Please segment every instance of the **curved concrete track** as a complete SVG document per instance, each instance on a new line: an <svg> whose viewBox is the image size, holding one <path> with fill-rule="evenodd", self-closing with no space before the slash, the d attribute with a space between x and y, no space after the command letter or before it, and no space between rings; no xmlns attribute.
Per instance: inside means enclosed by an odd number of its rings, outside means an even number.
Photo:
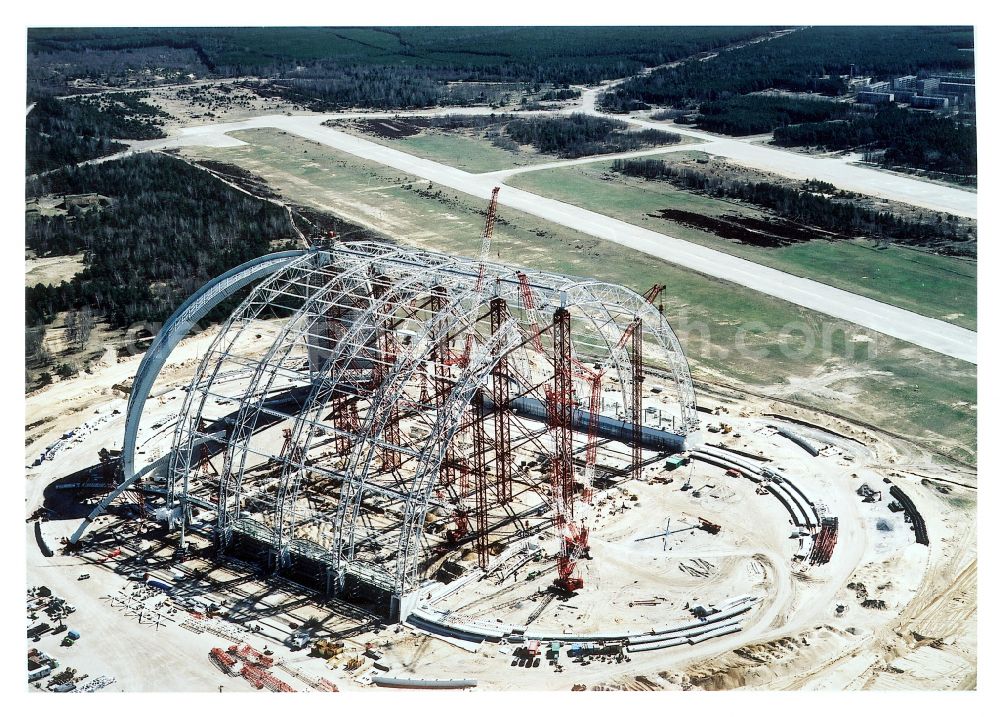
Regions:
<svg viewBox="0 0 1000 717"><path fill-rule="evenodd" d="M499 199L502 204L596 237L614 242L709 276L733 282L775 297L971 363L976 363L977 333L937 319L924 316L808 279L763 266L729 254L653 231L562 202L507 186ZM133 151L185 146L231 146L243 143L227 134L239 130L259 128L277 128L333 148L484 199L489 199L497 178L491 175L472 174L434 161L414 156L322 125L328 116L295 116L273 115L237 122L185 128L175 137L136 144ZM944 192L945 188L862 168L853 167L874 175L928 187ZM765 148L761 149L794 159L816 159ZM836 160L824 160L842 166L850 166Z"/></svg>

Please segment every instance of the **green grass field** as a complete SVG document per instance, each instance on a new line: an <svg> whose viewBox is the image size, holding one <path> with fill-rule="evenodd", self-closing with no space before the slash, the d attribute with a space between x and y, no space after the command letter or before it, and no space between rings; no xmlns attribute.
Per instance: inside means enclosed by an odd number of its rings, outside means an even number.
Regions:
<svg viewBox="0 0 1000 717"><path fill-rule="evenodd" d="M426 130L417 135L395 139L391 139L363 132L353 127L348 120L336 125L336 129L357 135L367 140L423 158L435 161L473 173L484 173L557 161L560 159L553 155L541 154L529 147L514 151L498 147L489 140L462 132L436 129ZM680 144L698 143L696 139L681 135Z"/></svg>
<svg viewBox="0 0 1000 717"><path fill-rule="evenodd" d="M350 129L351 133L372 141L413 155L442 163L473 173L483 173L530 165L553 160L551 156L541 155L529 148L516 152L498 147L487 139L450 131L430 130L417 135L395 139L384 138ZM345 126L336 129L348 130Z"/></svg>
<svg viewBox="0 0 1000 717"><path fill-rule="evenodd" d="M710 216L733 214L762 217L757 210L734 203L679 190L664 182L653 182L609 173L610 161L529 172L514 176L507 184L579 206L682 239L708 246L764 265L809 278L912 311L975 330L977 321L976 298L977 269L975 263L895 246L878 250L872 241L817 241L778 248L760 248L723 240L710 233L647 215L662 209L684 210Z"/></svg>
<svg viewBox="0 0 1000 717"><path fill-rule="evenodd" d="M792 378L830 386L847 377L864 391L856 391L852 400L831 400L829 391L817 390L793 395L799 401L925 440L944 454L975 463L976 367L927 351L732 284L691 272L632 250L557 226L523 213L501 207L491 257L509 263L623 284L641 292L656 282L667 286L662 296L664 311L683 344L697 378L747 383L764 391L787 389ZM249 144L240 147L188 149L187 153L239 165L267 179L273 188L292 201L336 213L346 219L369 226L402 243L469 256L477 256L485 202L468 195L435 187L402 173L275 130L249 130L233 135ZM310 159L303 165L304 150Z"/></svg>

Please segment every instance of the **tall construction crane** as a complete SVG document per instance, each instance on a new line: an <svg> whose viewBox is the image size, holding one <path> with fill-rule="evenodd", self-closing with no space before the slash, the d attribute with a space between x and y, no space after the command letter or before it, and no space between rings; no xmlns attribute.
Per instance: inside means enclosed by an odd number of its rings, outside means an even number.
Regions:
<svg viewBox="0 0 1000 717"><path fill-rule="evenodd" d="M588 437L585 456L585 488L588 492L587 499L592 490L597 454L597 433L598 423L595 417L599 414L602 379L608 369L592 369L573 357L574 374L588 383L590 388L589 413L591 417L588 423ZM615 347L615 352L623 349L640 323L638 319L630 323ZM660 284L655 284L642 295L646 301L652 304L665 287Z"/></svg>
<svg viewBox="0 0 1000 717"><path fill-rule="evenodd" d="M573 483L571 418L573 407L571 376L575 375L590 383L589 419L584 491L589 503L597 455L597 418L600 408L601 383L605 369L591 369L572 355L569 312L558 310L553 319L554 386L545 392L550 424L556 439L556 451L553 469L553 504L556 515L556 526L560 533L560 551L557 557L558 576L555 586L573 593L583 587L583 579L575 574L579 558L589 554L589 531L583 523L573 520ZM637 437L641 420L642 344L642 321L638 314L623 334L614 351L621 351L631 337L633 345L634 391L633 402L633 434ZM519 273L524 307L531 323L532 338L539 350L537 319L526 275ZM633 441L633 475L638 475L641 451L637 438ZM663 285L655 284L642 297L651 304L663 290Z"/></svg>
<svg viewBox="0 0 1000 717"><path fill-rule="evenodd" d="M655 301L659 294L664 290L665 286L660 284L654 284L650 289L643 293L643 297L649 304L655 305Z"/></svg>
<svg viewBox="0 0 1000 717"><path fill-rule="evenodd" d="M497 204L500 187L498 186L493 188L490 202L487 210L485 224L481 240L479 260L479 271L474 293L473 305L477 312L482 298L485 281L486 263L488 259L496 217ZM463 352L458 362L460 366L467 367L470 359L474 330L474 325L467 333ZM474 323L477 316L473 316Z"/></svg>
<svg viewBox="0 0 1000 717"><path fill-rule="evenodd" d="M631 337L636 328L640 325L640 320L637 316L626 328L614 349L615 352L622 350ZM659 284L654 284L650 289L645 292L642 296L648 303L652 304L665 287Z"/></svg>
<svg viewBox="0 0 1000 717"><path fill-rule="evenodd" d="M584 501L589 503L592 497L593 486L597 455L598 422L597 417L600 412L600 397L603 377L607 369L592 369L574 357L573 359L574 373L589 384L589 406L588 431L585 455L584 492Z"/></svg>
<svg viewBox="0 0 1000 717"><path fill-rule="evenodd" d="M519 283L522 300L522 306L530 324L530 334L529 339L532 344L534 349L539 353L544 353L544 349L541 341L538 314L534 303L534 299L529 280L526 274L522 271L518 271L517 276Z"/></svg>

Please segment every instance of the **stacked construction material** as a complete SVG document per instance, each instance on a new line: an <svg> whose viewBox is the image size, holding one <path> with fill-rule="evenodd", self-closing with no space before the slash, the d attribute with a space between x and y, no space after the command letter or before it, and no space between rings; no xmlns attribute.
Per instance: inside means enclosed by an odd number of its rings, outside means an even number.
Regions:
<svg viewBox="0 0 1000 717"><path fill-rule="evenodd" d="M209 659L228 675L232 676L236 674L235 669L239 661L244 661L238 673L257 689L267 688L275 692L295 692L292 687L269 672L268 668L274 664L273 658L263 654L246 643L237 645L231 645L225 652L219 648L213 648L209 654ZM324 691L337 691L337 687L324 680L320 681L327 683L318 688Z"/></svg>
<svg viewBox="0 0 1000 717"><path fill-rule="evenodd" d="M893 485L890 489L890 493L903 507L913 527L915 534L916 542L925 545L929 545L929 537L924 520L909 497L897 486Z"/></svg>
<svg viewBox="0 0 1000 717"><path fill-rule="evenodd" d="M838 519L835 517L823 517L821 524L821 528L819 533L814 541L811 553L809 559L810 564L826 564L830 559L837 541L838 529Z"/></svg>
<svg viewBox="0 0 1000 717"><path fill-rule="evenodd" d="M233 669L237 663L237 659L231 655L224 652L221 648L215 647L210 650L209 659L221 670L228 675L233 675Z"/></svg>
<svg viewBox="0 0 1000 717"><path fill-rule="evenodd" d="M768 424L768 426L776 430L778 434L790 440L798 445L809 453L814 457L818 456L820 451L817 448L802 437L788 429L778 425Z"/></svg>
<svg viewBox="0 0 1000 717"><path fill-rule="evenodd" d="M249 662L245 662L240 674L258 690L265 687L274 692L294 692L295 690L289 685L272 674L263 667Z"/></svg>
<svg viewBox="0 0 1000 717"><path fill-rule="evenodd" d="M245 643L238 645L231 645L228 650L228 653L237 657L247 663L266 668L273 665L273 658L263 654L249 645Z"/></svg>

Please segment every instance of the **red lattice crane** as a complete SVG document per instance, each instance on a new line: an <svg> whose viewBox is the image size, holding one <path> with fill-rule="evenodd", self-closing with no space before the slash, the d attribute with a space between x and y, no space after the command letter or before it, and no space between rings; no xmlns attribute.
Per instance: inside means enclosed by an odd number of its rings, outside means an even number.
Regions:
<svg viewBox="0 0 1000 717"><path fill-rule="evenodd" d="M490 203L487 210L485 224L481 239L479 262L479 271L474 294L474 305L477 313L484 289L486 265L489 255L496 218L496 211L500 187L493 187ZM463 368L469 365L475 326L471 326L466 334L464 348L458 362Z"/></svg>
<svg viewBox="0 0 1000 717"><path fill-rule="evenodd" d="M664 290L665 286L658 284L654 284L650 289L643 293L643 297L648 303L653 304L660 293Z"/></svg>
<svg viewBox="0 0 1000 717"><path fill-rule="evenodd" d="M478 392L474 400L474 413L472 425L473 442L472 451L472 467L475 483L476 547L479 567L484 570L488 567L489 560L488 515L488 505L486 463L486 444L482 393Z"/></svg>
<svg viewBox="0 0 1000 717"><path fill-rule="evenodd" d="M506 352L498 354L492 370L494 435L497 502L502 506L512 501L512 483L511 466L512 460L510 439L511 435L508 365ZM494 297L490 304L491 333L497 333L509 317L506 301L500 297Z"/></svg>
<svg viewBox="0 0 1000 717"><path fill-rule="evenodd" d="M635 317L626 328L614 349L616 351L622 350L633 335L635 330L641 323L639 317ZM644 293L643 297L648 303L652 304L658 296L663 290L665 286L658 284L654 284L651 288Z"/></svg>
<svg viewBox="0 0 1000 717"><path fill-rule="evenodd" d="M575 535L579 535L578 528L573 525L574 481L572 420L573 412L571 317L569 311L564 308L558 308L553 315L553 385L545 391L549 425L552 431L555 444L551 470L552 503L555 516L555 523L560 539L560 548L557 560L558 577L555 582L556 586L569 592L574 592L583 587L583 579L574 575L579 554L579 542L573 539Z"/></svg>
<svg viewBox="0 0 1000 717"><path fill-rule="evenodd" d="M402 462L400 452L390 446L401 446L400 422L401 418L399 401L394 401L389 408L389 416L386 422L383 437L387 445L382 447L380 451L382 459L383 470L391 471L399 468ZM388 373L388 368L396 363L398 350L395 334L386 330L381 336L380 351L386 373Z"/></svg>
<svg viewBox="0 0 1000 717"><path fill-rule="evenodd" d="M637 318L633 324L634 328L632 332L632 425L632 478L638 480L641 476L641 466L642 454L641 443L643 394L642 387L644 379L643 356L643 335L641 319Z"/></svg>
<svg viewBox="0 0 1000 717"><path fill-rule="evenodd" d="M530 326L530 334L529 339L534 349L540 353L544 353L543 345L541 341L539 323L537 313L531 288L528 277L524 272L518 271L517 276L519 283L522 300L522 305L528 319Z"/></svg>
<svg viewBox="0 0 1000 717"><path fill-rule="evenodd" d="M577 376L589 384L588 425L588 432L585 456L585 471L584 500L589 503L592 499L593 481L597 458L598 428L598 418L600 414L600 401L603 377L607 369L592 369L577 359L573 358L574 371Z"/></svg>

